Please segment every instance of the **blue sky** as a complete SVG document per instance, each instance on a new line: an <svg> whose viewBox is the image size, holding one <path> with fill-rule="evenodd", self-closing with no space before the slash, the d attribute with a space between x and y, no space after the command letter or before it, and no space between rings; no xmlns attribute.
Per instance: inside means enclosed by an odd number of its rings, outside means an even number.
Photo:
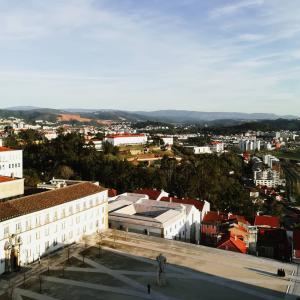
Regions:
<svg viewBox="0 0 300 300"><path fill-rule="evenodd" d="M0 0L0 107L20 105L65 108L105 108L135 110L178 109L213 111L271 112L279 114L300 114L300 1L295 0L119 0Z"/></svg>

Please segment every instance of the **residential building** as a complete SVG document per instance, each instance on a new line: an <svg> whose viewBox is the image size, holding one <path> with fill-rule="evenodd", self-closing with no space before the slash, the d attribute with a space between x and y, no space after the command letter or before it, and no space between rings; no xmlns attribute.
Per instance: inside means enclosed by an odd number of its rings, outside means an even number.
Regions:
<svg viewBox="0 0 300 300"><path fill-rule="evenodd" d="M230 234L228 235L224 235L218 244L217 247L219 249L236 252L241 253L247 253L247 247L244 241L240 240L237 236L233 236Z"/></svg>
<svg viewBox="0 0 300 300"><path fill-rule="evenodd" d="M292 257L292 249L285 229L277 228L259 228L257 236L257 243L256 247L257 255L275 259L282 260L290 261Z"/></svg>
<svg viewBox="0 0 300 300"><path fill-rule="evenodd" d="M279 217L267 215L258 215L255 217L254 226L260 227L271 228L279 228L280 226L280 222Z"/></svg>
<svg viewBox="0 0 300 300"><path fill-rule="evenodd" d="M23 157L22 150L17 150L6 147L0 147L0 175L4 176L11 177L23 178Z"/></svg>
<svg viewBox="0 0 300 300"><path fill-rule="evenodd" d="M201 223L201 243L208 246L217 246L218 242L219 241L221 237L221 233L225 232L224 227L226 226L226 232L227 230L227 226L223 223L225 223L228 217L228 215L224 213L217 211L208 211L204 216Z"/></svg>

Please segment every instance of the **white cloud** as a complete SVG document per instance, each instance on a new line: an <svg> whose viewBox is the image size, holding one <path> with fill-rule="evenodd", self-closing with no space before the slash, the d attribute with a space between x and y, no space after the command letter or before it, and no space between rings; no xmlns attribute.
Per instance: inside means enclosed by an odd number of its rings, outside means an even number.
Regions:
<svg viewBox="0 0 300 300"><path fill-rule="evenodd" d="M263 40L265 37L264 35L260 34L253 34L245 33L247 34L242 34L238 36L239 40L246 42L250 42Z"/></svg>
<svg viewBox="0 0 300 300"><path fill-rule="evenodd" d="M272 50L266 46L281 39L292 40L297 34L297 22L294 17L288 18L288 13L285 9L284 18L279 16L279 7L274 8L268 1L241 1L234 4L216 8L211 15L213 18L234 14L250 7L256 7L264 11L268 7L270 14L261 19L245 19L246 25L239 26L240 19L236 15L236 25L220 36L216 26L224 26L223 18L203 20L204 16L197 18L197 23L190 27L190 20L181 16L145 10L137 12L117 10L103 5L103 1L81 0L55 0L42 2L29 9L11 9L0 15L0 44L7 45L21 46L17 55L21 57L16 64L6 52L0 59L0 99L9 103L23 100L34 105L39 105L29 101L42 101L51 106L54 100L57 105L71 106L75 102L77 106L84 106L129 109L180 108L204 110L241 110L262 111L261 107L273 99L279 106L280 101L294 103L296 90L287 91L283 87L285 82L300 75L300 71L289 72L290 68L279 64L286 59L297 59L299 52L288 48ZM47 51L34 52L30 57L30 50L35 48ZM34 54L42 61L45 65L35 62ZM45 42L52 48L48 51L42 47ZM193 5L198 1L188 0L185 5ZM281 30L273 30L274 24L280 24ZM209 26L202 29L202 24ZM276 106L274 110L282 111ZM270 23L276 19L278 23ZM11 67L6 62L6 58L10 63ZM21 50L26 46L26 52Z"/></svg>
<svg viewBox="0 0 300 300"><path fill-rule="evenodd" d="M209 15L210 15L211 18L216 18L228 15L231 15L236 13L240 11L241 10L246 9L253 6L258 6L264 4L264 0L246 0L244 1L238 1L234 3L218 7L212 10Z"/></svg>

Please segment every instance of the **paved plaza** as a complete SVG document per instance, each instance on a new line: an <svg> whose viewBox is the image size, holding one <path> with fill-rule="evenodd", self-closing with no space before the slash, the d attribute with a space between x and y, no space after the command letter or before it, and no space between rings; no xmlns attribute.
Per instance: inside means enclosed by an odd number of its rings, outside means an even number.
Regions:
<svg viewBox="0 0 300 300"><path fill-rule="evenodd" d="M98 239L95 235L90 237L82 244L74 245L42 259L40 264L36 263L30 266L27 272L17 273L2 277L0 284L1 291L0 300L13 299L23 300L36 299L76 299L117 299L225 299L297 299L294 294L298 293L300 279L296 264L284 264L271 260L219 250L211 248L117 231L108 231L101 241L101 250L97 245ZM167 285L163 287L158 286L156 280L157 264L155 258L161 252L167 257ZM284 267L287 274L286 278L279 278L275 274L278 267ZM151 291L148 295L147 285L151 285Z"/></svg>

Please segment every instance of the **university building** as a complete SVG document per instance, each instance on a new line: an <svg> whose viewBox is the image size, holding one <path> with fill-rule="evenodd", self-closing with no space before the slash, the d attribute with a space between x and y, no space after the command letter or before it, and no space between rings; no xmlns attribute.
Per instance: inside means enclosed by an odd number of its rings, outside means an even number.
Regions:
<svg viewBox="0 0 300 300"><path fill-rule="evenodd" d="M66 181L53 184L55 188L51 189L46 185L36 193L28 196L24 195L24 186L22 156L22 150L15 150L0 146L0 153L0 273L15 271L21 267L34 261L46 254L67 245L78 241L86 235L92 234L107 229L108 225L108 192L97 183L77 181Z"/></svg>
<svg viewBox="0 0 300 300"><path fill-rule="evenodd" d="M89 182L83 182L55 190L48 191L3 202L0 202L0 274L7 272L18 270L20 266L23 266L36 260L42 256L66 245L80 240L83 236L91 234L107 229L107 190Z"/></svg>

